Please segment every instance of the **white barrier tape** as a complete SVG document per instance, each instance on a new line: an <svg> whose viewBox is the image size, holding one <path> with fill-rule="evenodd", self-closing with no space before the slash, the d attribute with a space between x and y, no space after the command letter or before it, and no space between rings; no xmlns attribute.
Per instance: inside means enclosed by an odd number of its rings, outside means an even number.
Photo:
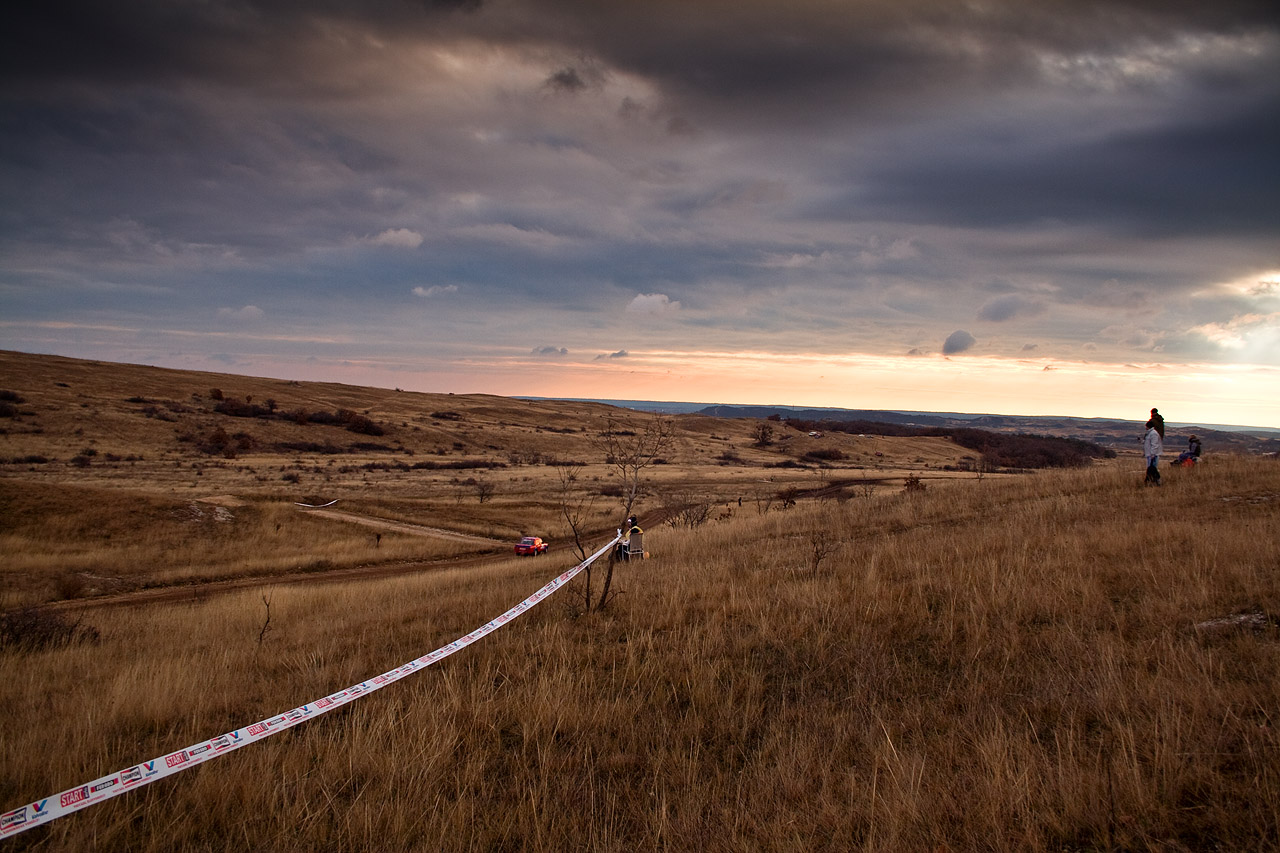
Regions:
<svg viewBox="0 0 1280 853"><path fill-rule="evenodd" d="M0 838L8 837L177 773L336 709L461 650L509 622L555 592L620 541L620 535L575 567L555 578L523 601L483 626L447 645L392 670L318 700L253 724L100 778L0 815Z"/></svg>

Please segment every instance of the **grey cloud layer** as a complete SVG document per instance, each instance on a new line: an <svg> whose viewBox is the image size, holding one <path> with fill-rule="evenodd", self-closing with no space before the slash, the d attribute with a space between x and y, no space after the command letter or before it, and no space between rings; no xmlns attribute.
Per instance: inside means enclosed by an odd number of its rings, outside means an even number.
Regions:
<svg viewBox="0 0 1280 853"><path fill-rule="evenodd" d="M1280 307L1266 289L1233 301L1196 298L1208 286L1280 266L1280 16L1272 3L1064 2L602 2L598 0L438 0L434 2L170 2L33 4L11 15L0 53L0 280L8 309L30 319L58 319L67 313L147 317L158 311L198 327L251 304L275 321L419 310L413 321L495 340L494 327L457 322L501 305L539 317L522 349L538 353L537 326L558 323L600 328L599 341L575 340L573 352L643 346L616 333L634 297L650 293L682 306L648 328L649 343L759 345L760 337L806 335L822 350L933 351L958 322L970 323L984 346L1019 353L1032 336L1042 354L1079 354L1087 343L1133 359L1167 348L1199 357L1233 357L1193 329Z"/></svg>

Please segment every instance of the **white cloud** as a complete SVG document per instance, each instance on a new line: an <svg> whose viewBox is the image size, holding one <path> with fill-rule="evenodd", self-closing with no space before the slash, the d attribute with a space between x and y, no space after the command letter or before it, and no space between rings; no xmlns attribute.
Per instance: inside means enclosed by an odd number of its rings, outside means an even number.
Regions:
<svg viewBox="0 0 1280 853"><path fill-rule="evenodd" d="M627 312L651 315L657 315L680 310L681 305L680 301L673 301L665 294L638 294L629 304L626 309Z"/></svg>
<svg viewBox="0 0 1280 853"><path fill-rule="evenodd" d="M388 229L367 240L373 245L397 248L416 249L422 244L424 237L420 233L407 229L402 228L398 229Z"/></svg>
<svg viewBox="0 0 1280 853"><path fill-rule="evenodd" d="M265 318L265 312L259 307L252 305L247 305L238 309L226 308L220 308L217 316L227 319L238 321L256 321Z"/></svg>
<svg viewBox="0 0 1280 853"><path fill-rule="evenodd" d="M533 251L548 251L560 249L570 243L569 239L538 228L523 228L505 223L489 223L457 227L451 230L450 234L459 239L470 239Z"/></svg>
<svg viewBox="0 0 1280 853"><path fill-rule="evenodd" d="M417 296L424 298L430 298L441 295L455 293L459 290L456 285L434 285L429 287L418 286L413 288L412 293Z"/></svg>
<svg viewBox="0 0 1280 853"><path fill-rule="evenodd" d="M1263 362L1273 362L1280 351L1280 313L1268 314L1251 314L1239 316L1225 322L1204 324L1192 330L1225 350L1248 355L1252 359Z"/></svg>

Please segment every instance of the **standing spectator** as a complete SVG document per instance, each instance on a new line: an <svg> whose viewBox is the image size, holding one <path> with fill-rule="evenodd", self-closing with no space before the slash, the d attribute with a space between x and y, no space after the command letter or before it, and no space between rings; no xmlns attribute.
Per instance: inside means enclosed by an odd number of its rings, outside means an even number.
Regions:
<svg viewBox="0 0 1280 853"><path fill-rule="evenodd" d="M1158 469L1158 461L1163 449L1162 444L1162 438L1155 427L1149 425L1143 441L1144 453L1147 465L1144 483L1160 486L1160 475Z"/></svg>
<svg viewBox="0 0 1280 853"><path fill-rule="evenodd" d="M1159 413L1157 407L1150 410L1151 416L1145 425L1148 428L1155 428L1159 435L1162 442L1165 434L1165 425L1164 418Z"/></svg>

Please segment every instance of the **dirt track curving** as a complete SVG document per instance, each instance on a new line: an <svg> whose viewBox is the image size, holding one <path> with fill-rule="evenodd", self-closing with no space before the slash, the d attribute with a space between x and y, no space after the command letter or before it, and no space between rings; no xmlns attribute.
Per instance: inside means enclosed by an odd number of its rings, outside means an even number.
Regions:
<svg viewBox="0 0 1280 853"><path fill-rule="evenodd" d="M424 561L410 561L314 571L232 578L137 590L93 597L53 602L42 606L50 610L86 610L190 601L201 601L213 595L254 588L286 585L330 583L384 578L430 570L475 566L494 559L509 543L495 539L324 508L304 509L308 514L321 516L335 520L413 535L464 542L486 547L486 552Z"/></svg>
<svg viewBox="0 0 1280 853"><path fill-rule="evenodd" d="M44 609L59 611L82 611L157 604L203 601L214 595L250 589L289 585L331 583L379 579L431 570L467 568L510 556L509 543L495 539L324 508L312 508L304 511L336 520L416 535L467 542L489 547L485 552L424 561L413 561L261 576L241 577L130 591L88 598L63 600L42 605ZM587 535L588 541L605 540L613 535L613 530L600 530ZM652 525L660 524L666 513L655 512L646 519Z"/></svg>
<svg viewBox="0 0 1280 853"><path fill-rule="evenodd" d="M313 508L304 510L308 515L319 516L412 535L494 546L500 546L509 544L501 540L437 528L361 515L345 511L325 508Z"/></svg>

